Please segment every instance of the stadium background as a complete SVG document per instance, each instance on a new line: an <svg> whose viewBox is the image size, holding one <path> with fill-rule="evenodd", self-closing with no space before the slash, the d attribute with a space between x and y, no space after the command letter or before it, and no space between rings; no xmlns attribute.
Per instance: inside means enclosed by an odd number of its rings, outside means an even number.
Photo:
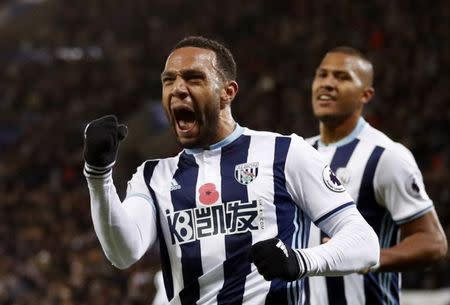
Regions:
<svg viewBox="0 0 450 305"><path fill-rule="evenodd" d="M365 118L394 139L403 143L413 152L423 173L429 195L434 201L447 235L450 236L449 165L450 148L449 139L450 1L340 1L318 0L266 1L236 0L218 1L146 0L120 1L16 0L0 2L0 304L10 305L41 304L105 304L130 305L149 304L154 294L152 277L158 266L156 250L151 250L136 266L124 271L114 269L105 259L92 227L86 183L82 176L82 133L87 121L112 112L129 125L129 136L122 146L114 176L119 192L123 197L127 181L137 166L145 159L176 154L180 148L173 142L160 106L160 75L165 57L173 44L186 35L200 34L225 42L235 55L238 65L240 92L233 106L238 122L253 129L268 129L287 134L294 132L306 137L317 134L317 125L310 110L310 86L316 65L327 49L344 44L360 48L375 62L377 95L366 109ZM424 272L404 273L404 287L421 291L450 288L450 260L448 256L446 261Z"/></svg>

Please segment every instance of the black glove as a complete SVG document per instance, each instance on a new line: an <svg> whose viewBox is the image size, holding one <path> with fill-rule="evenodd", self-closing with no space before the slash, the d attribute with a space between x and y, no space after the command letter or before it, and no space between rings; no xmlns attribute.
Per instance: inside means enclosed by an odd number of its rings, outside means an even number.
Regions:
<svg viewBox="0 0 450 305"><path fill-rule="evenodd" d="M105 168L110 166L116 159L119 143L122 140L127 136L127 128L124 124L119 124L116 116L112 115L108 115L92 121L86 126L84 136L85 140L84 151L84 159L89 166L99 168Z"/></svg>
<svg viewBox="0 0 450 305"><path fill-rule="evenodd" d="M249 258L250 262L253 262L257 268L259 273L263 276L265 280L269 281L275 278L278 278L287 281L293 281L298 279L306 273L305 270L300 270L299 264L295 251L286 246L280 239L274 238L255 243L250 249Z"/></svg>

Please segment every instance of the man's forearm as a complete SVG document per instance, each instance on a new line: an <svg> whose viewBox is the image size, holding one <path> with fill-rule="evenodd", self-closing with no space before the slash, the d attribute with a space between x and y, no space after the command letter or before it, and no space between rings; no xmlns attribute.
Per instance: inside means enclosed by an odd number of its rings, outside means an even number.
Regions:
<svg viewBox="0 0 450 305"><path fill-rule="evenodd" d="M118 196L111 177L103 179L95 179L87 178L91 202L91 212L95 231L98 237L104 252L107 257L114 266L122 269L128 267L139 259L145 252L149 245L155 237L151 235L152 230L145 228L152 220L147 219L145 224L145 219L141 219L144 215L147 217L152 214L150 206L143 198L137 197L132 198L132 204L122 204Z"/></svg>
<svg viewBox="0 0 450 305"><path fill-rule="evenodd" d="M326 224L321 228L332 237L327 243L311 248L297 250L302 257L306 260L307 276L337 276L352 273L376 264L379 258L379 245L377 236L373 230L356 210L356 207L354 211L347 210L336 216L334 225Z"/></svg>
<svg viewBox="0 0 450 305"><path fill-rule="evenodd" d="M395 271L399 272L417 269L421 269L430 265L442 258L440 254L441 241L436 240L425 233L417 233L406 238L394 247L381 249L380 258L380 266L378 271L387 272Z"/></svg>
<svg viewBox="0 0 450 305"><path fill-rule="evenodd" d="M447 242L446 237L435 211L433 210L410 222L400 225L401 240L396 246L381 249L380 266L378 271L404 271L423 268L437 262L445 257L447 253Z"/></svg>

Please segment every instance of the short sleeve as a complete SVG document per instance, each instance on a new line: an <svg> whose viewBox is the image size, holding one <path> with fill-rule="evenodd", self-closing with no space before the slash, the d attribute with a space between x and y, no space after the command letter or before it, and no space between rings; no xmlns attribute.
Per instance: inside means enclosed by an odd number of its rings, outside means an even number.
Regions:
<svg viewBox="0 0 450 305"><path fill-rule="evenodd" d="M422 175L410 151L401 144L396 143L385 151L381 157L374 176L374 186L376 198L379 203L388 209L391 214L394 221L398 224L406 223L419 217L426 213L433 208L433 204L426 192Z"/></svg>
<svg viewBox="0 0 450 305"><path fill-rule="evenodd" d="M338 179L331 170L328 164L325 163L319 153L302 138L294 134L292 138L286 160L285 170L286 176L286 187L293 199L309 216L316 225L348 207L354 205L353 200Z"/></svg>

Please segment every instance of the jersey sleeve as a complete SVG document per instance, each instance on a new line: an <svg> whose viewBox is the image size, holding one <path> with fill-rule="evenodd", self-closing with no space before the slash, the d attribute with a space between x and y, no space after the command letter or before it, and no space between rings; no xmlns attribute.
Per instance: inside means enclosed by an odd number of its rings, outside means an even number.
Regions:
<svg viewBox="0 0 450 305"><path fill-rule="evenodd" d="M286 180L286 187L293 199L309 216L316 225L354 204L353 200L343 186L317 151L299 136L293 134L286 160L285 168Z"/></svg>
<svg viewBox="0 0 450 305"><path fill-rule="evenodd" d="M374 178L374 183L375 195L378 202L388 209L397 224L402 224L413 220L423 215L433 208L433 204L426 192L421 173L411 153L407 148L397 143L385 151L381 157Z"/></svg>
<svg viewBox="0 0 450 305"><path fill-rule="evenodd" d="M111 175L100 178L93 178L86 176L88 185L91 202L91 212L94 228L103 250L106 256L111 262L115 266L122 269L127 268L137 261L142 257L149 247L156 239L156 211L151 198L142 187L142 180L145 186L144 178L139 178L139 173L144 170L139 168L133 179L136 183L131 183L129 189L136 190L130 193L122 203L117 194Z"/></svg>

